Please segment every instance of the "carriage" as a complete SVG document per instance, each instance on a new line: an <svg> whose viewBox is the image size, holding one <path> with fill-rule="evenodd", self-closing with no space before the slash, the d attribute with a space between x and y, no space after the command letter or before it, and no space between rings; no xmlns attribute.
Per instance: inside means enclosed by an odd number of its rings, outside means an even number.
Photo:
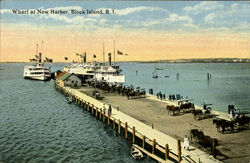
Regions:
<svg viewBox="0 0 250 163"><path fill-rule="evenodd" d="M182 100L177 100L179 108L180 108L180 112L181 111L184 113L192 112L195 108L194 103L189 102L195 100L193 99L180 99Z"/></svg>
<svg viewBox="0 0 250 163"><path fill-rule="evenodd" d="M205 104L204 102L203 106L203 109L200 109L192 110L193 116L194 114L194 119L199 120L208 118L212 118L214 115L212 113L212 108L210 107L206 107L213 104Z"/></svg>
<svg viewBox="0 0 250 163"><path fill-rule="evenodd" d="M206 148L212 147L211 148L211 150L214 151L216 146L218 146L218 140L215 138L213 138L209 136L204 134L202 130L196 129L192 129L188 130L188 138L191 142L200 144L201 145Z"/></svg>

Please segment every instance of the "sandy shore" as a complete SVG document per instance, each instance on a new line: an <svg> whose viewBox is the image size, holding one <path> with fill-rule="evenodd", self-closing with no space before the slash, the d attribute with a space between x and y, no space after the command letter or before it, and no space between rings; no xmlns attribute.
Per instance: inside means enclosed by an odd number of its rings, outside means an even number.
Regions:
<svg viewBox="0 0 250 163"><path fill-rule="evenodd" d="M104 96L103 100L100 101L107 104L112 104L112 107L118 108L123 112L151 126L153 124L154 128L175 138L183 140L185 134L188 133L188 130L196 128L202 130L204 134L214 138L218 139L219 146L216 148L220 151L216 158L224 162L245 162L249 163L250 157L250 131L248 126L247 129L239 131L236 130L234 133L228 132L224 134L218 132L216 128L212 122L212 118L200 120L200 121L195 120L192 114L188 113L182 114L178 116L170 116L165 109L166 107L166 103L157 101L147 98L142 98L132 99L128 100L127 97L120 96L115 93L106 93L100 90L101 96ZM79 90L86 94L91 95L94 88L84 87ZM209 149L206 149L195 143L193 145L200 148L205 151L209 152Z"/></svg>

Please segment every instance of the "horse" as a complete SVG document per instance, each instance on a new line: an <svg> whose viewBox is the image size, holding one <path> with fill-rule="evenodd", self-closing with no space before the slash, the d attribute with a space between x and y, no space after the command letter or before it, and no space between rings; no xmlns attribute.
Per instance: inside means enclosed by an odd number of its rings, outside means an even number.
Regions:
<svg viewBox="0 0 250 163"><path fill-rule="evenodd" d="M216 124L217 131L220 132L220 128L222 128L222 132L224 135L225 129L230 127L232 132L234 131L234 122L233 121L229 121L222 119L214 119L213 122L213 124Z"/></svg>
<svg viewBox="0 0 250 163"><path fill-rule="evenodd" d="M179 106L174 106L172 105L168 107L169 113L171 115L177 115L175 114L179 115L180 111L180 110ZM174 114L171 114L172 113Z"/></svg>
<svg viewBox="0 0 250 163"><path fill-rule="evenodd" d="M127 99L131 99L133 96L135 99L136 96L136 92L134 91L128 91L126 95L127 95Z"/></svg>
<svg viewBox="0 0 250 163"><path fill-rule="evenodd" d="M237 123L241 126L245 126L247 124L249 127L250 118L245 116L241 116L243 117L238 117L235 119L235 123Z"/></svg>
<svg viewBox="0 0 250 163"><path fill-rule="evenodd" d="M203 114L202 110L200 110L196 109L198 110L193 110L192 112L194 116L194 119L197 119L198 116L198 121L200 119Z"/></svg>

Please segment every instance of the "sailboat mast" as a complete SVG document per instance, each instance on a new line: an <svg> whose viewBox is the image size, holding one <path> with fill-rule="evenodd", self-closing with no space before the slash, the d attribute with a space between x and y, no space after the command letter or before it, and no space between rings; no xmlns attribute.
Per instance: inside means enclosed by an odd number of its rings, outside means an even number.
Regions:
<svg viewBox="0 0 250 163"><path fill-rule="evenodd" d="M41 51L43 54L43 39L42 42L42 46Z"/></svg>
<svg viewBox="0 0 250 163"><path fill-rule="evenodd" d="M114 64L115 62L115 39L114 41Z"/></svg>
<svg viewBox="0 0 250 163"><path fill-rule="evenodd" d="M38 44L37 42L36 51L36 56L38 53Z"/></svg>
<svg viewBox="0 0 250 163"><path fill-rule="evenodd" d="M43 39L42 42L42 46L41 53L43 54L44 53L43 48ZM42 60L42 55L41 58L41 63L45 61Z"/></svg>
<svg viewBox="0 0 250 163"><path fill-rule="evenodd" d="M105 66L105 50L104 47L105 49L104 45L105 46L103 41L103 63Z"/></svg>

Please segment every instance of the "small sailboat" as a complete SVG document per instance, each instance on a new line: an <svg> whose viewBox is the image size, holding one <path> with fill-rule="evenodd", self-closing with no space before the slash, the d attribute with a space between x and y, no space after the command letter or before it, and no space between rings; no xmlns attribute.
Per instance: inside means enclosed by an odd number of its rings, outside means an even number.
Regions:
<svg viewBox="0 0 250 163"><path fill-rule="evenodd" d="M134 159L139 160L143 158L143 154L139 149L134 146L132 146L131 150L131 154Z"/></svg>
<svg viewBox="0 0 250 163"><path fill-rule="evenodd" d="M158 75L156 73L156 65L155 63L154 72L152 74L152 78L158 78Z"/></svg>
<svg viewBox="0 0 250 163"><path fill-rule="evenodd" d="M160 68L158 64L157 63L156 70L163 70L163 68Z"/></svg>

